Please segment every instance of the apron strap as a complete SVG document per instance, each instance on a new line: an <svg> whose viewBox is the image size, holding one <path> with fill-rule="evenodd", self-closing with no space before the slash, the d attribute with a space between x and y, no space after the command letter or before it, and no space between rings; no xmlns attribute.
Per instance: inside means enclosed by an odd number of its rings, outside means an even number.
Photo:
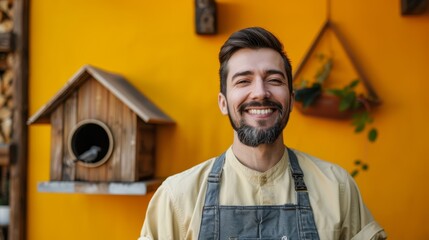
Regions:
<svg viewBox="0 0 429 240"><path fill-rule="evenodd" d="M220 155L220 156L216 158L210 173L209 172L207 189L205 201L205 206L218 206L219 204L219 199L220 183L223 167L225 160L225 153L224 153Z"/></svg>
<svg viewBox="0 0 429 240"><path fill-rule="evenodd" d="M311 206L307 189L306 185L304 181L304 174L298 162L297 156L296 155L293 151L288 148L287 147L288 152L290 165L292 174L292 176L294 179L295 190L297 195L297 203L298 205L311 208Z"/></svg>
<svg viewBox="0 0 429 240"><path fill-rule="evenodd" d="M294 152L288 148L287 147L288 152L292 175L294 179L295 190L298 192L303 191L307 191L307 189L306 185L304 181L304 174L299 164L296 156Z"/></svg>

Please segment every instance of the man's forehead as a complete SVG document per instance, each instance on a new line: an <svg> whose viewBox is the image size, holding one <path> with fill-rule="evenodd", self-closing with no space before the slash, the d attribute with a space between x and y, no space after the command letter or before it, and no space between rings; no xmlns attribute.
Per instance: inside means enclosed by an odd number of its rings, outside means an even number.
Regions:
<svg viewBox="0 0 429 240"><path fill-rule="evenodd" d="M285 75L284 63L283 59L279 53L271 49L267 48L255 49L250 49L247 48L239 50L232 55L228 62L228 78L229 78L237 73L242 72L256 73L257 72L268 72L272 70L280 71Z"/></svg>

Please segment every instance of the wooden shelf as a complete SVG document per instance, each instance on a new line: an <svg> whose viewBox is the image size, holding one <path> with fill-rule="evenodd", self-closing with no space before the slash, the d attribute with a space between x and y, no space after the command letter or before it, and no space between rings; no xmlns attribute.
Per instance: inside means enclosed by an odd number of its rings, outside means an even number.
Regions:
<svg viewBox="0 0 429 240"><path fill-rule="evenodd" d="M54 181L38 182L38 192L61 193L72 193L95 194L120 195L145 195L156 190L160 185L164 179L153 179L153 180L125 183L127 182L105 182L101 183L95 182L62 181Z"/></svg>

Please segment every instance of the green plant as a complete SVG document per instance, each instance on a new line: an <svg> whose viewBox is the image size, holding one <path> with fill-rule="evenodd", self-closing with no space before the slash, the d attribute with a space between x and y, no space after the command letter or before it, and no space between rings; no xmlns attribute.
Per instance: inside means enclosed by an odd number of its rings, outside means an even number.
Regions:
<svg viewBox="0 0 429 240"><path fill-rule="evenodd" d="M303 103L303 107L306 108L313 104L322 93L323 91L323 84L327 78L328 78L332 68L332 60L328 59L317 72L315 76L315 80L310 87L308 85L308 81L306 80L301 81L301 86L299 86L295 92L295 100ZM319 61L323 61L325 55L318 55Z"/></svg>
<svg viewBox="0 0 429 240"><path fill-rule="evenodd" d="M322 94L329 94L339 98L338 111L341 112L351 112L352 125L354 126L354 131L357 133L363 132L374 120L371 114L371 99L364 95L357 93L356 88L361 81L357 79L352 81L342 88L324 88L325 83L329 78L333 66L333 62L331 58L327 58L322 54L317 55L319 60L323 62L320 68L314 77L314 80L311 84L306 80L301 81L300 85L295 87L296 88L295 95L295 100L302 103L303 109L308 108L314 104ZM372 126L367 132L367 139L371 142L376 141L378 134L378 130ZM368 170L368 164L362 164L361 160L356 160L354 164L362 170ZM354 177L358 174L359 168L358 168L350 173Z"/></svg>
<svg viewBox="0 0 429 240"><path fill-rule="evenodd" d="M369 100L362 95L358 96L354 89L359 84L360 80L355 80L341 89L329 89L326 91L340 98L339 111L356 110L356 111L352 116L352 124L355 128L355 132L358 133L363 131L367 125L373 122L373 119L371 115L371 110ZM373 127L369 130L367 135L369 141L373 142L377 139L378 133L377 129ZM361 111L358 109L365 109Z"/></svg>
<svg viewBox="0 0 429 240"><path fill-rule="evenodd" d="M354 177L356 177L360 171L367 171L369 167L368 166L366 163L361 162L361 160L355 160L355 162L354 163L356 168L351 172L351 176Z"/></svg>

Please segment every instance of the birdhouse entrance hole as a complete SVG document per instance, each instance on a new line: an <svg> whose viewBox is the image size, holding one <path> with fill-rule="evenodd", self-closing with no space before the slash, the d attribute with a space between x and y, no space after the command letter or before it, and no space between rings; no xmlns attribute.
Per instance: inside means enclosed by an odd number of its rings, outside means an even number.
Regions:
<svg viewBox="0 0 429 240"><path fill-rule="evenodd" d="M69 148L74 161L81 165L88 167L97 167L101 165L106 162L109 158L112 152L113 146L113 138L110 129L102 122L97 120L91 119L80 121L72 131L70 135Z"/></svg>

